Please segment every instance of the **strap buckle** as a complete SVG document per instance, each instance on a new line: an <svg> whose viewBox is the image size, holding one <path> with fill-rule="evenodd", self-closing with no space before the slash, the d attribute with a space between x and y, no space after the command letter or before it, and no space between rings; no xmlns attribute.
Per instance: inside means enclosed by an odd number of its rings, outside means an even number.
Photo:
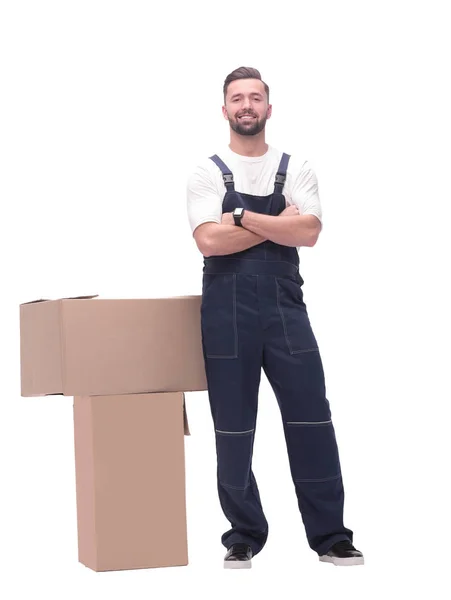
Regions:
<svg viewBox="0 0 451 600"><path fill-rule="evenodd" d="M234 182L233 178L233 174L223 174L223 179L225 184L229 184Z"/></svg>
<svg viewBox="0 0 451 600"><path fill-rule="evenodd" d="M277 173L275 177L275 183L277 184L281 184L285 183L286 177L286 175L281 174Z"/></svg>

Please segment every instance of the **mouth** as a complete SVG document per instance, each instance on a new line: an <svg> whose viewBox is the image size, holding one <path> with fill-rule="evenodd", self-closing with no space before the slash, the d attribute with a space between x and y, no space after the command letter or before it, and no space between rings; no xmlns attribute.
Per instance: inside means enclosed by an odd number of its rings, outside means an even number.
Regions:
<svg viewBox="0 0 451 600"><path fill-rule="evenodd" d="M247 115L243 115L237 118L240 120L245 121L250 121L255 119L256 117L251 115L245 114Z"/></svg>

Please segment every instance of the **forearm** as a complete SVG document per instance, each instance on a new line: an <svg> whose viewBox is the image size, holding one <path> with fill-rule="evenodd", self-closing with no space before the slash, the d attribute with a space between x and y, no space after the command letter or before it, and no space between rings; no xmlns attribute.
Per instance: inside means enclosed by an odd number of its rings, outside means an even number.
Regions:
<svg viewBox="0 0 451 600"><path fill-rule="evenodd" d="M282 245L295 247L300 246L312 246L316 243L321 227L320 221L312 215L301 215L285 216L282 218L275 216L265 215L249 211L245 211L242 222L244 228L275 243Z"/></svg>
<svg viewBox="0 0 451 600"><path fill-rule="evenodd" d="M219 224L213 230L208 239L206 252L205 256L227 255L242 251L255 246L265 241L267 239L244 228L233 225Z"/></svg>

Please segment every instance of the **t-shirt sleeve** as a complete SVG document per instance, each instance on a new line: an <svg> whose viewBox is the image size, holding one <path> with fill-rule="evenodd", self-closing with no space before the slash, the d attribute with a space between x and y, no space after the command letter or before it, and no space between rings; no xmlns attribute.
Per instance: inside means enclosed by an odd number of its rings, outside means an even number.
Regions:
<svg viewBox="0 0 451 600"><path fill-rule="evenodd" d="M319 196L317 176L307 161L305 161L297 175L295 174L292 191L292 203L298 207L300 214L304 215L309 214L315 215L322 224L322 210Z"/></svg>
<svg viewBox="0 0 451 600"><path fill-rule="evenodd" d="M195 229L200 225L207 222L214 222L220 224L222 217L222 200L215 187L213 179L206 169L198 166L189 177L187 183L187 208L188 218L192 233L194 233Z"/></svg>

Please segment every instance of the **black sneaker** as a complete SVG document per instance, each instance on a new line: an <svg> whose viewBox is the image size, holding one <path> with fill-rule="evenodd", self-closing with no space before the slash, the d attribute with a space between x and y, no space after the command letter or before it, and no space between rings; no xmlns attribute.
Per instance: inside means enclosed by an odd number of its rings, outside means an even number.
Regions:
<svg viewBox="0 0 451 600"><path fill-rule="evenodd" d="M224 568L251 568L251 559L253 554L250 546L244 543L234 543L228 550L225 556L224 561Z"/></svg>
<svg viewBox="0 0 451 600"><path fill-rule="evenodd" d="M328 562L338 566L343 566L360 565L364 564L364 558L362 553L355 548L349 540L343 540L334 544L326 554L319 557L319 560L323 562Z"/></svg>

